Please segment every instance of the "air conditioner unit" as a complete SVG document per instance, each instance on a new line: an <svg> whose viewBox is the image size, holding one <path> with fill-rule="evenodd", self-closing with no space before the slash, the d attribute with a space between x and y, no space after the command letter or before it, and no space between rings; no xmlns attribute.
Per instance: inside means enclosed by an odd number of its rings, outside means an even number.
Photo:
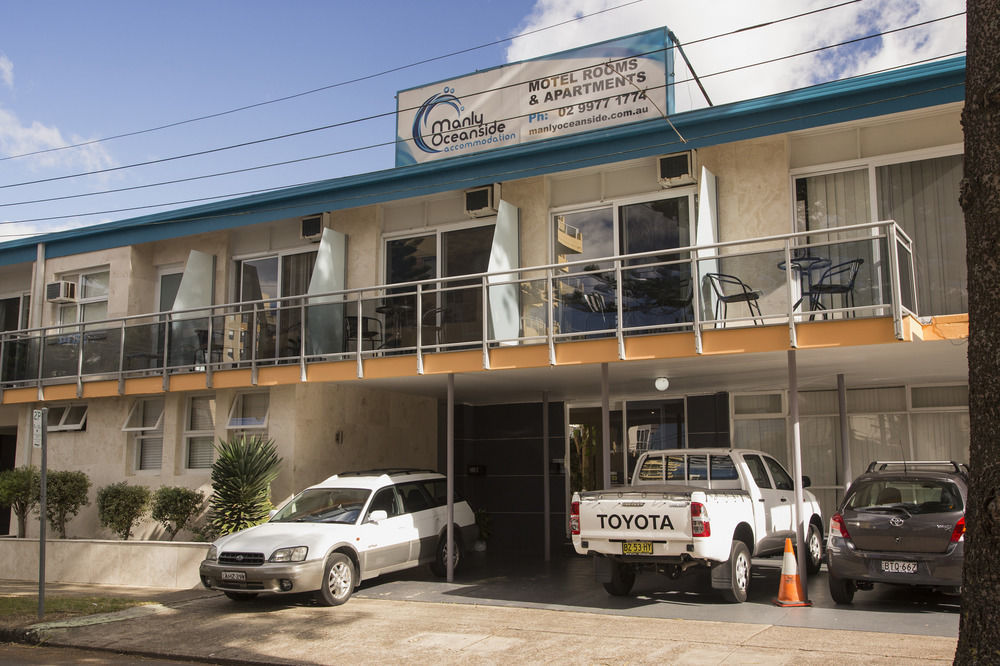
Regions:
<svg viewBox="0 0 1000 666"><path fill-rule="evenodd" d="M70 303L76 301L76 283L68 281L58 281L46 284L46 288L45 292L47 301L55 303Z"/></svg>
<svg viewBox="0 0 1000 666"><path fill-rule="evenodd" d="M305 240L319 242L324 227L322 215L316 215L302 218L300 225L300 237Z"/></svg>
<svg viewBox="0 0 1000 666"><path fill-rule="evenodd" d="M657 162L658 179L662 187L667 188L693 184L697 182L697 165L696 152L692 150L660 157Z"/></svg>
<svg viewBox="0 0 1000 666"><path fill-rule="evenodd" d="M474 218L490 216L497 214L497 206L500 200L500 183L472 189L465 191L465 211L467 215Z"/></svg>

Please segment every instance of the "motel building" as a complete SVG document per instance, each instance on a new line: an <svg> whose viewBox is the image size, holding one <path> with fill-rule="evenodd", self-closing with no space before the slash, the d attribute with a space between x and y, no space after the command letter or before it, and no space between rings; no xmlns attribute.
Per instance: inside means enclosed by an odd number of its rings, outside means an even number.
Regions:
<svg viewBox="0 0 1000 666"><path fill-rule="evenodd" d="M726 446L764 449L792 469L795 430L799 432L803 470L828 516L850 480L875 459L969 459L965 226L957 195L963 169L964 58L945 60L718 106L674 114L672 50L664 29L401 92L396 168L0 244L0 457L4 469L42 462L32 437L32 410L47 407L47 461L49 470L83 470L92 480L91 504L68 524L71 538L111 538L97 521L96 490L113 482L210 490L214 442L244 433L273 438L283 462L271 490L275 504L336 472L389 467L446 468L451 453L456 491L490 518L489 549L541 556L564 548L571 492L628 484L636 458L645 450ZM149 519L135 537L162 538L162 530ZM16 522L3 511L0 535Z"/></svg>

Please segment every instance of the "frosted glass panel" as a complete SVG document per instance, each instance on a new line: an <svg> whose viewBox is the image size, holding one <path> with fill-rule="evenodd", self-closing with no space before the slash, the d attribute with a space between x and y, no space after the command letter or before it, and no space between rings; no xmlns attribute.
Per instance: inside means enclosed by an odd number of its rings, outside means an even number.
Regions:
<svg viewBox="0 0 1000 666"><path fill-rule="evenodd" d="M865 389L851 389L847 391L847 409L849 413L906 412L905 388L901 387L891 387L889 388Z"/></svg>
<svg viewBox="0 0 1000 666"><path fill-rule="evenodd" d="M850 438L850 449L852 472L858 474L864 471L872 460L892 460L913 459L910 448L906 415L879 415L853 415L848 418Z"/></svg>
<svg viewBox="0 0 1000 666"><path fill-rule="evenodd" d="M947 387L927 387L913 388L911 394L912 408L943 407L968 407L969 386L949 386Z"/></svg>
<svg viewBox="0 0 1000 666"><path fill-rule="evenodd" d="M800 416L808 415L835 414L839 414L837 391L810 391L810 392L799 392L799 410Z"/></svg>
<svg viewBox="0 0 1000 666"><path fill-rule="evenodd" d="M959 462L968 463L969 457L970 431L969 413L965 412L948 412L944 413L921 413L912 415L915 459L930 460L952 460Z"/></svg>

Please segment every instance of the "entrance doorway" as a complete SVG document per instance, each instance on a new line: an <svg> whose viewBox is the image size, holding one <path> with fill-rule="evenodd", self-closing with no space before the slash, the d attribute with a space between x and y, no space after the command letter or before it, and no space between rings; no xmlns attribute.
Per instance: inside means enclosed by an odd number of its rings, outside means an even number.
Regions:
<svg viewBox="0 0 1000 666"><path fill-rule="evenodd" d="M628 485L638 457L647 450L682 448L686 447L685 398L623 401L609 411L610 437L610 479L612 485ZM600 489L603 485L604 467L601 406L571 406L568 411L568 492L570 496L575 491Z"/></svg>

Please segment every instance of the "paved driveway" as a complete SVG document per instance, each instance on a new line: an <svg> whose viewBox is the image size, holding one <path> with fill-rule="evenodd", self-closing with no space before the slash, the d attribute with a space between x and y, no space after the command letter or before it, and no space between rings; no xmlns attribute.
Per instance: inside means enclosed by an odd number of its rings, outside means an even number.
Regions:
<svg viewBox="0 0 1000 666"><path fill-rule="evenodd" d="M813 603L812 608L783 608L772 605L779 588L781 559L755 559L747 603L728 604L710 589L706 573L697 571L675 581L655 574L640 575L630 597L612 597L595 581L589 559L573 556L554 556L550 563L532 559L470 554L451 584L436 578L424 567L367 581L355 594L360 598L482 604L564 610L639 617L758 623L781 626L958 637L960 597L907 588L878 585L871 591L858 591L852 606L837 606L830 598L825 570L808 580L808 597Z"/></svg>

